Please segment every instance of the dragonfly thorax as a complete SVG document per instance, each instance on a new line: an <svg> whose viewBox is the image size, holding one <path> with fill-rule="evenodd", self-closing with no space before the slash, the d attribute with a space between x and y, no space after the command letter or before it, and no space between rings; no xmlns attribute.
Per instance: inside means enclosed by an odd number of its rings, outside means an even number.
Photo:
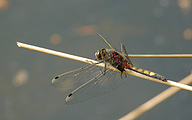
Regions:
<svg viewBox="0 0 192 120"><path fill-rule="evenodd" d="M122 72L126 70L123 69L126 69L130 67L130 63L129 65L127 60L125 60L125 59L120 53L111 49L106 49L102 48L104 49L98 50L95 54L95 55L98 60L102 60L108 63Z"/></svg>

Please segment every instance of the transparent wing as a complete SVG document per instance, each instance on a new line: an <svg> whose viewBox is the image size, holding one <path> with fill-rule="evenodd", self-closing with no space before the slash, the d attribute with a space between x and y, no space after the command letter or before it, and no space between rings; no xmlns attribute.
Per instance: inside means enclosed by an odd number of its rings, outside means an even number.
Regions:
<svg viewBox="0 0 192 120"><path fill-rule="evenodd" d="M133 65L131 61L128 56L127 52L122 42L121 43L121 52L124 58L126 58L126 59L130 65L131 63L132 67Z"/></svg>
<svg viewBox="0 0 192 120"><path fill-rule="evenodd" d="M106 74L100 73L98 75L91 79L87 82L69 94L66 99L66 103L69 105L81 102L87 100L91 98L96 97L109 92L121 85L127 81L127 79L123 79L120 73L112 70L107 69Z"/></svg>
<svg viewBox="0 0 192 120"><path fill-rule="evenodd" d="M65 89L63 90L68 90L72 88L76 87L76 88L80 86L86 82L93 78L97 75L103 71L101 67L99 67L92 65L85 65L84 67L74 70L67 72L57 76L56 77L52 79L51 83L53 87L60 88Z"/></svg>
<svg viewBox="0 0 192 120"><path fill-rule="evenodd" d="M119 52L119 50L114 47L110 44L109 44L105 38L98 33L98 34L104 41L110 48L114 50Z"/></svg>

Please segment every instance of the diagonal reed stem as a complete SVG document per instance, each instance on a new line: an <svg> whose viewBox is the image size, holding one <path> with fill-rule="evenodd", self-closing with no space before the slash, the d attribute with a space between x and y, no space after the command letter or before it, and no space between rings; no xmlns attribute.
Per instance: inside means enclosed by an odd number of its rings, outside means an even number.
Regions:
<svg viewBox="0 0 192 120"><path fill-rule="evenodd" d="M18 47L20 47L36 51L57 56L66 58L71 59L78 61L84 62L89 64L93 64L102 67L105 67L104 63L96 64L93 63L97 63L97 61L87 58L82 57L69 54L56 51L47 49L45 48L35 46L23 43L17 42ZM133 71L127 70L126 68L126 73L131 75L139 77L153 81L165 84L172 86L179 87L179 88L187 90L192 91L192 87L184 84L179 83L169 80L166 82L164 82L160 80L143 75L140 74ZM110 69L118 71L118 70L113 67L109 66L106 67L109 69Z"/></svg>
<svg viewBox="0 0 192 120"><path fill-rule="evenodd" d="M181 90L180 88L172 87L169 88L158 95L154 97L150 100L140 106L129 113L121 118L119 119L122 120L134 120L146 112L162 102L176 93ZM190 74L190 75L181 80L180 83L187 84L188 84L192 83L192 74Z"/></svg>

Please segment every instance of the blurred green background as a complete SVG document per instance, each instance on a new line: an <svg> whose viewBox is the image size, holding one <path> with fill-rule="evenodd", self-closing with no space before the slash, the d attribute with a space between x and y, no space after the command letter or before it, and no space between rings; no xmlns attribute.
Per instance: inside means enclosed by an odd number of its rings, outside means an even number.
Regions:
<svg viewBox="0 0 192 120"><path fill-rule="evenodd" d="M17 47L16 42L18 41L77 55L95 59L94 53L98 49L108 47L97 34L98 32L102 35L114 46L119 49L121 40L130 54L154 54L183 53L192 53L192 0L123 0L119 1L115 0L23 0L0 0L0 51L1 55L0 80L0 120L54 120L62 119L103 120L113 120L118 119L169 87L165 85L146 80L132 76L130 75L127 83L110 93L81 103L70 106L65 105L65 98L70 91L61 91L52 87L50 83L51 79L57 75L82 66L86 64L79 62ZM188 91L182 90L181 91L138 118L138 120L153 120L172 119L177 120L186 119L191 119L192 109L192 93ZM190 74L192 67L192 58L131 58L134 65L138 67L156 72L173 80L178 81Z"/></svg>

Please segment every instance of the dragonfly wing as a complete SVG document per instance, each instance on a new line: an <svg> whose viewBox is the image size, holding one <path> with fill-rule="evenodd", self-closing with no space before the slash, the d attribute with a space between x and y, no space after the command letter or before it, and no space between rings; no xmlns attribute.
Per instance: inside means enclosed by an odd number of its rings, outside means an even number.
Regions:
<svg viewBox="0 0 192 120"><path fill-rule="evenodd" d="M67 72L57 76L56 77L52 79L51 83L53 87L60 88L64 89L65 90L71 89L72 88L81 86L82 84L88 81L95 76L103 71L103 69L94 65L85 65L84 67L74 70Z"/></svg>
<svg viewBox="0 0 192 120"><path fill-rule="evenodd" d="M105 38L98 33L98 34L104 41L110 48L114 50L119 52L119 50L114 47L110 44L109 44Z"/></svg>
<svg viewBox="0 0 192 120"><path fill-rule="evenodd" d="M96 97L109 92L126 82L127 80L122 78L122 76L118 72L111 70L107 69L106 74L100 73L95 77L90 80L75 90L68 95L66 99L66 103L69 105L81 102L87 100L91 98Z"/></svg>
<svg viewBox="0 0 192 120"><path fill-rule="evenodd" d="M126 50L125 47L121 41L121 52L124 58L126 58L126 59L130 65L131 63L132 67L133 65L130 59L129 58Z"/></svg>

